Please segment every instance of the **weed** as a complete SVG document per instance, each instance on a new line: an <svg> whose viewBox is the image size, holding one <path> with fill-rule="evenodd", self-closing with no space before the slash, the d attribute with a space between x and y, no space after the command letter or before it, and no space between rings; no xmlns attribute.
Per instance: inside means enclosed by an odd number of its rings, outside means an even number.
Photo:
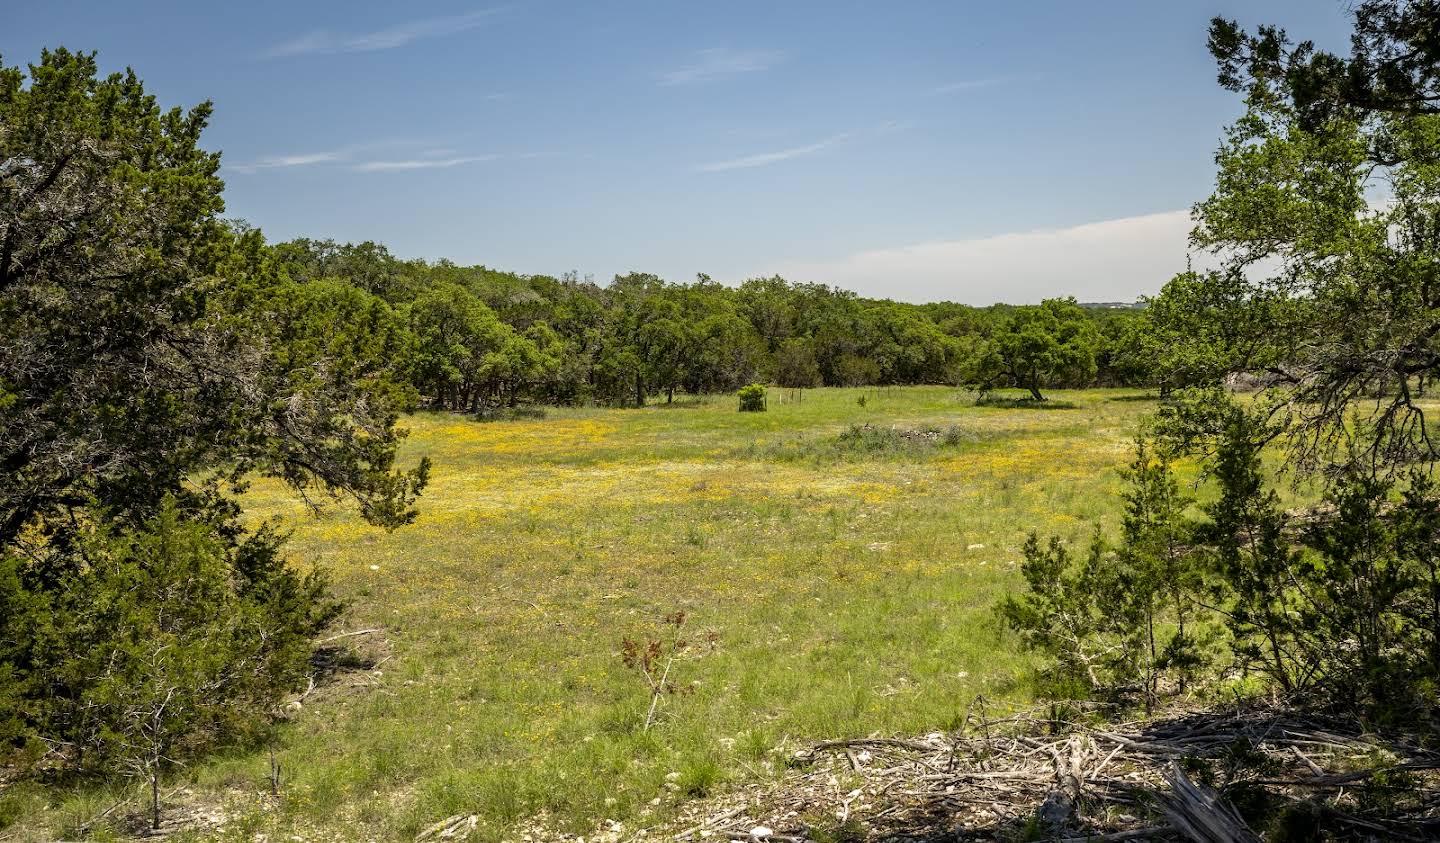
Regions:
<svg viewBox="0 0 1440 843"><path fill-rule="evenodd" d="M694 693L694 686L679 684L670 677L676 661L690 649L690 643L682 637L688 617L684 611L665 614L661 623L670 630L668 638L651 638L641 642L625 637L621 645L621 659L624 666L639 674L644 679L650 694L649 706L642 731L648 732L654 722L660 700L666 695L682 696ZM706 641L712 653L718 641L718 633L706 632Z"/></svg>

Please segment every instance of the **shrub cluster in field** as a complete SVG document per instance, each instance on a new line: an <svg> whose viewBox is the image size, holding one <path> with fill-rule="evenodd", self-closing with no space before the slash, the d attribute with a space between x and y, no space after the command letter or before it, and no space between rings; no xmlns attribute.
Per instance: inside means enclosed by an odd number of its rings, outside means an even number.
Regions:
<svg viewBox="0 0 1440 843"><path fill-rule="evenodd" d="M953 448L979 440L978 436L956 425L945 427L928 426L917 428L864 424L853 424L837 435L826 437L805 436L779 442L763 444L753 443L742 452L749 458L783 461L856 461L882 459L909 459L923 456L944 448Z"/></svg>
<svg viewBox="0 0 1440 843"><path fill-rule="evenodd" d="M1232 406L1207 466L1219 486L1219 497L1194 518L1166 459L1142 439L1128 471L1122 535L1114 544L1097 531L1086 553L1077 560L1057 538L1043 544L1033 532L1024 549L1028 593L1004 600L999 613L1030 647L1051 657L1045 673L1052 691L1068 695L1138 695L1149 709L1160 696L1183 692L1194 680L1233 681L1252 673L1293 700L1349 707L1395 722L1415 722L1435 711L1434 689L1440 686L1440 516L1433 482L1425 472L1408 473L1403 483L1359 471L1333 478L1319 507L1304 517L1284 512L1261 463L1265 429L1238 406ZM1220 658L1216 644L1228 643L1229 658Z"/></svg>
<svg viewBox="0 0 1440 843"><path fill-rule="evenodd" d="M1220 493L1196 518L1182 516L1172 486L1140 458L1132 469L1125 534L1113 548L1100 536L1080 561L1058 544L1029 543L1025 571L1031 593L1006 603L1001 611L1032 645L1053 655L1053 677L1091 690L1131 686L1152 700L1161 679L1178 685L1190 674L1216 679L1245 676L1292 700L1358 707L1371 715L1432 725L1440 674L1440 505L1432 478L1440 453L1423 396L1440 372L1440 292L1433 282L1440 246L1433 234L1440 209L1440 89L1433 44L1440 11L1438 4L1368 0L1351 5L1355 31L1349 56L1317 50L1312 41L1292 42L1282 28L1264 25L1252 33L1221 17L1212 21L1209 40L1223 86L1244 96L1245 113L1226 131L1217 156L1216 190L1195 208L1194 244L1222 257L1216 269L1180 273L1150 305L1150 352L1167 395L1160 428L1176 452L1198 457ZM1283 511L1260 454L1267 445L1276 459L1324 494L1320 509L1303 519ZM1213 660L1197 635L1207 629L1228 642L1231 658ZM1244 384L1255 393L1236 403L1225 387Z"/></svg>
<svg viewBox="0 0 1440 843"><path fill-rule="evenodd" d="M278 697L302 677L309 664L312 638L340 611L319 575L300 576L279 554L280 536L266 529L234 544L212 527L189 518L167 497L155 515L132 529L97 523L70 537L82 562L49 555L47 569L64 578L64 587L40 588L33 567L15 553L0 557L0 602L7 610L0 622L0 742L20 744L30 762L47 761L50 767L102 773L118 771L147 783L155 800L160 775L169 766L266 727Z"/></svg>

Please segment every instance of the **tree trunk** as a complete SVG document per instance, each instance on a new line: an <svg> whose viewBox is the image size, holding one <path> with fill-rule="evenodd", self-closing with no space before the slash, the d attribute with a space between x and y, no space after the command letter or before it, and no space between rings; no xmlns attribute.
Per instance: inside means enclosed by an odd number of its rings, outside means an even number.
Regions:
<svg viewBox="0 0 1440 843"><path fill-rule="evenodd" d="M1033 399L1038 402L1045 400L1043 396L1039 390L1038 386L1032 383L1028 387L1030 393Z"/></svg>
<svg viewBox="0 0 1440 843"><path fill-rule="evenodd" d="M645 407L645 395L642 377L638 372L635 377L635 391L636 407Z"/></svg>
<svg viewBox="0 0 1440 843"><path fill-rule="evenodd" d="M674 387L672 386L667 388L667 404L673 404Z"/></svg>
<svg viewBox="0 0 1440 843"><path fill-rule="evenodd" d="M151 798L151 826L153 831L159 831L161 826L160 815L160 808L158 782L158 764L151 767L150 774Z"/></svg>

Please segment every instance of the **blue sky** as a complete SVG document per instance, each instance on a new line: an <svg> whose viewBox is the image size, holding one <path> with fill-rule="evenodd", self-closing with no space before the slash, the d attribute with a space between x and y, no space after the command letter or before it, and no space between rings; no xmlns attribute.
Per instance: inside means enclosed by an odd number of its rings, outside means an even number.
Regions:
<svg viewBox="0 0 1440 843"><path fill-rule="evenodd" d="M1343 47L1348 29L1342 0L1146 0L1099 2L801 2L797 0L702 2L324 2L48 2L6 8L0 32L0 56L8 65L32 61L44 45L96 50L105 69L133 66L164 104L216 103L206 145L224 152L228 213L260 226L272 240L303 236L382 241L401 257L441 258L529 273L581 272L602 280L633 269L688 281L701 271L727 282L774 273L907 300L1032 301L1057 293L1107 301L1155 291L1185 263L1186 209L1210 191L1216 142L1240 104L1218 86L1204 43L1206 23L1215 14L1279 24L1325 45Z"/></svg>

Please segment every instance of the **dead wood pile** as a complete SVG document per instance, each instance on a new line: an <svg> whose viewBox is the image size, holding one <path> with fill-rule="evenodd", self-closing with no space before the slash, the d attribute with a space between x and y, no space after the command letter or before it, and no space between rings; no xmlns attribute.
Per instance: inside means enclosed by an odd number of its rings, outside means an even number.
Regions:
<svg viewBox="0 0 1440 843"><path fill-rule="evenodd" d="M1287 824L1293 839L1440 840L1440 752L1403 735L1373 733L1356 724L1277 711L1176 713L1160 719L1105 726L1059 720L1031 711L999 719L970 714L960 732L903 739L880 737L823 742L795 752L791 769L771 785L692 804L667 827L638 830L611 824L610 832L588 840L767 840L784 843L873 840L911 841L1044 839L1109 841L1151 839L1224 843L1262 839L1244 817Z"/></svg>

